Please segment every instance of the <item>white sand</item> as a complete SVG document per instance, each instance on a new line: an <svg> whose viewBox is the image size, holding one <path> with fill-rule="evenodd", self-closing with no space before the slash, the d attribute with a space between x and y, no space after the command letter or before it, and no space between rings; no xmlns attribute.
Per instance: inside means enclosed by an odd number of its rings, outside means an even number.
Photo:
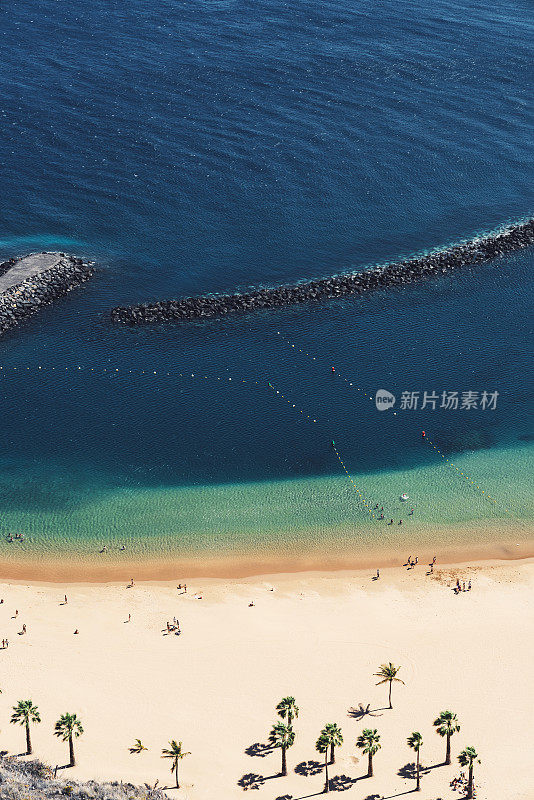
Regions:
<svg viewBox="0 0 534 800"><path fill-rule="evenodd" d="M380 581L372 582L369 573L309 573L223 582L215 579L190 581L187 595L179 595L174 584L99 585L7 584L0 586L0 638L9 637L9 648L0 652L2 663L0 718L2 747L15 754L24 750L24 729L8 724L12 704L30 696L39 707L44 722L32 729L35 755L54 765L67 762L67 745L51 735L54 722L65 711L76 712L84 723L85 735L76 742L78 767L61 772L65 777L111 779L171 786L173 779L160 750L174 737L193 753L182 761L183 788L169 795L192 800L230 800L244 796L237 780L251 772L267 779L254 795L260 798L307 797L323 791L323 773L305 777L294 772L295 765L307 760L323 760L315 751L315 740L325 722L338 722L346 739L329 774L360 778L343 796L364 799L400 796L415 787L415 781L396 774L415 758L405 739L415 729L423 734L422 762L432 768L443 761L446 742L436 735L431 722L443 708L457 712L463 729L452 740L453 766L433 768L422 777L422 800L462 797L448 787L451 777L459 772L455 756L466 745L475 745L483 761L476 769L479 800L534 799L533 611L534 561L439 568L433 578L425 576L426 568L382 570ZM244 752L249 745L266 742L278 700L292 694L300 707L295 746L288 753L289 775L279 778L280 752L253 758ZM375 778L365 779L367 763L354 746L362 727L377 727L383 744L375 759ZM376 685L372 672L389 659L402 667L400 675L407 685L394 684L394 710L384 710L388 688ZM455 596L446 583L456 575L473 580L473 591ZM177 615L183 631L181 637L161 634L166 622ZM361 720L347 713L360 704L377 711ZM130 756L128 748L138 736L150 751ZM27 635L17 635L26 622ZM192 597L201 588L203 600ZM69 604L60 605L66 591Z"/></svg>

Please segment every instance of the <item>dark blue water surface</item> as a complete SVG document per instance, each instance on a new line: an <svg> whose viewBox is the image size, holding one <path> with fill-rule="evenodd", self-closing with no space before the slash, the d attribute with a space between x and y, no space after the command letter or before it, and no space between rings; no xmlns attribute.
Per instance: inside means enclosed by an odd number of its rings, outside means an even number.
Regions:
<svg viewBox="0 0 534 800"><path fill-rule="evenodd" d="M359 470L389 469L428 461L435 455L419 446L419 429L427 426L450 448L526 444L531 395L529 350L532 252L526 252L422 286L335 303L201 324L126 330L110 326L106 313L115 304L315 277L457 241L532 212L532 8L529 2L418 0L200 2L193 0L70 2L7 0L0 11L0 157L2 165L1 258L40 249L62 249L96 259L99 270L91 283L0 341L2 409L0 455L5 465L77 466L114 482L185 484L269 479L335 472L328 440L340 436L347 460ZM366 390L499 390L497 411L378 414L372 402L331 376L331 363ZM309 424L263 385L269 380L321 422ZM220 377L260 378L263 387L229 387ZM291 351L278 331L317 357L315 362ZM209 376L201 381L179 378L179 371ZM84 366L75 376L64 367ZM36 378L38 364L49 368Z"/></svg>

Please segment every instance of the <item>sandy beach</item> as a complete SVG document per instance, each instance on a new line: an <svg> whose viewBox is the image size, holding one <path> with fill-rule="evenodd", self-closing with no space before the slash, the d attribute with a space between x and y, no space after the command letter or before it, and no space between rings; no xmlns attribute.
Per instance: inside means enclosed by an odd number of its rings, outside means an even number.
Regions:
<svg viewBox="0 0 534 800"><path fill-rule="evenodd" d="M534 797L531 665L532 661L534 560L474 562L444 566L438 562L432 575L421 559L416 568L384 568L376 581L371 571L304 572L225 581L212 578L187 580L187 594L176 589L178 582L85 584L5 582L0 586L0 638L7 637L10 645L0 653L3 663L0 703L3 748L14 754L24 751L24 729L8 724L11 708L19 699L31 698L39 707L43 722L33 727L34 754L54 766L67 764L67 746L52 735L53 724L64 711L77 712L86 731L76 742L77 767L63 770L64 777L113 779L172 787L173 779L160 751L172 739L181 740L188 755L181 763L182 789L169 789L170 796L195 800L233 799L244 795L239 780L252 774L259 798L303 798L323 792L324 776L319 768L302 763L322 761L314 746L323 724L337 721L345 739L330 770L331 785L357 798L392 798L415 788L412 753L405 740L415 729L423 734L421 798L461 798L448 784L460 772L455 755L467 745L474 745L483 761L475 772L479 800L529 800ZM294 746L288 751L288 776L279 778L281 752L264 750L279 699L293 694L300 709ZM462 730L452 740L453 765L442 766L446 746L431 724L445 708L457 712ZM354 743L364 727L378 728L382 747L375 757L375 777L366 779L367 762ZM393 685L393 710L387 709L387 687L377 685L373 673L388 660L400 666L403 684ZM455 594L452 590L456 580L472 582L472 591ZM166 621L179 619L182 635L166 634ZM140 737L148 751L132 756L127 749Z"/></svg>

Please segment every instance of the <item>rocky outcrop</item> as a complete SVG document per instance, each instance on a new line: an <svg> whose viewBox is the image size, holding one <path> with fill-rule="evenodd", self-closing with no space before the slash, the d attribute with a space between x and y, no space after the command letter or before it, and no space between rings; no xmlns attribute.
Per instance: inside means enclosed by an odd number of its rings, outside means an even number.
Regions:
<svg viewBox="0 0 534 800"><path fill-rule="evenodd" d="M247 312L309 302L320 302L353 294L360 295L371 291L423 281L468 266L482 263L534 244L534 217L500 230L444 249L434 251L408 259L374 267L358 272L342 274L292 285L261 289L252 289L246 292L223 295L205 295L132 306L114 308L111 313L112 322L126 324L157 323L172 320L187 320L220 317L232 313Z"/></svg>
<svg viewBox="0 0 534 800"><path fill-rule="evenodd" d="M60 297L76 288L93 274L92 265L72 256L61 253L38 253L19 259L12 259L0 265L0 335Z"/></svg>

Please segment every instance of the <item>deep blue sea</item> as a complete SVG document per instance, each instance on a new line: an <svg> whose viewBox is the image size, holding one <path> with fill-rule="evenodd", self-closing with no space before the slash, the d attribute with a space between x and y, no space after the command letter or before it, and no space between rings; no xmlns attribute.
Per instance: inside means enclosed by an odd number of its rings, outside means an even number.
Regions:
<svg viewBox="0 0 534 800"><path fill-rule="evenodd" d="M248 1L68 2L7 0L0 10L0 161L2 165L1 259L43 249L64 249L97 262L95 279L0 341L0 496L3 529L17 527L40 540L158 534L179 550L185 530L214 544L215 532L240 530L257 539L281 484L314 487L344 475L329 445L333 437L368 498L387 504L413 479L422 516L430 521L471 522L496 514L476 498L419 438L424 427L448 455L466 453L476 477L520 517L529 515L522 482L532 454L532 250L420 286L354 299L210 322L137 329L112 328L107 315L112 305L320 277L455 242L531 214L534 207L532 112L534 19L531 2L468 0ZM281 514L279 528L363 524L356 497L336 489L323 494L312 488L305 511L296 503ZM496 410L400 410L401 391L499 391ZM397 394L397 411L378 412L371 398L380 387ZM269 381L291 401L287 403L266 386Z"/></svg>

